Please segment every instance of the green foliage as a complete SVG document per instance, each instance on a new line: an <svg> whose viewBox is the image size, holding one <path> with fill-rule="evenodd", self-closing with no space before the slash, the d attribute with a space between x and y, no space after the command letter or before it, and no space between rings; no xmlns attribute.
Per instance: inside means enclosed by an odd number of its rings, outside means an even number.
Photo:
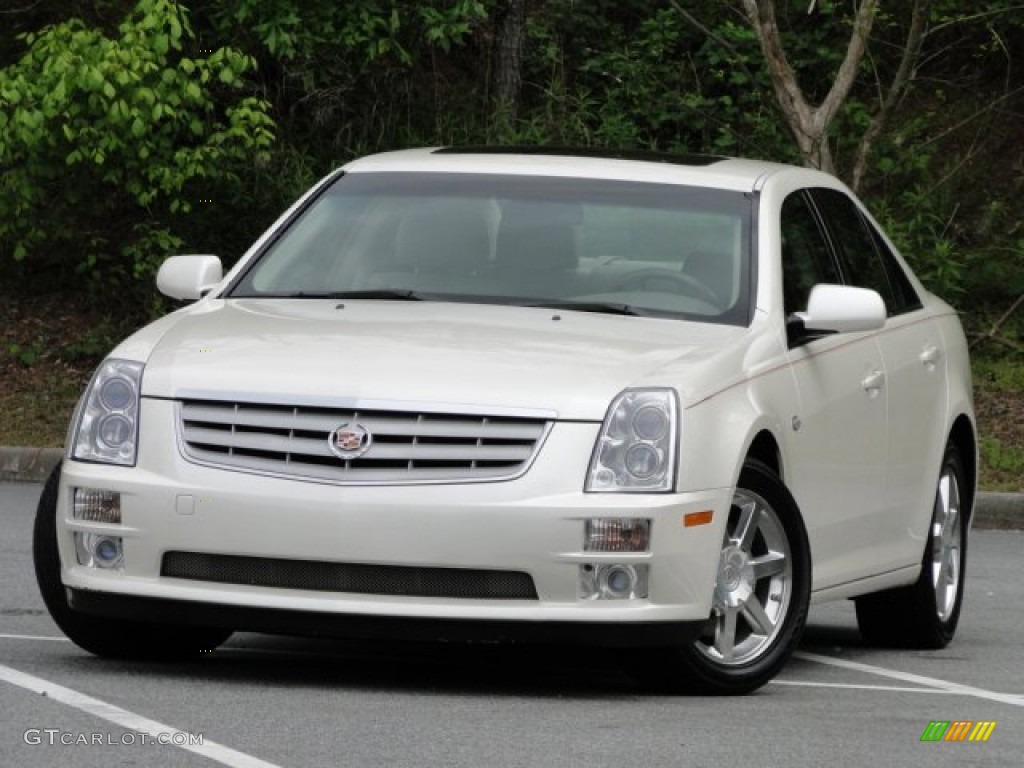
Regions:
<svg viewBox="0 0 1024 768"><path fill-rule="evenodd" d="M883 227L917 275L929 290L953 302L963 293L964 257L951 233L951 223L956 214L956 206L934 190L916 186L892 195L889 201L879 201L875 213Z"/></svg>
<svg viewBox="0 0 1024 768"><path fill-rule="evenodd" d="M979 446L979 452L982 463L988 470L998 478L1006 478L1000 480L997 489L1005 484L1007 490L1017 490L1020 484L1020 478L1024 476L1024 448L1014 445L1009 445L997 438L982 435Z"/></svg>
<svg viewBox="0 0 1024 768"><path fill-rule="evenodd" d="M249 28L263 47L280 62L300 62L315 59L330 72L342 63L361 72L373 66L411 66L419 43L424 42L447 53L455 46L462 44L477 23L486 17L486 7L478 0L456 0L452 2L415 2L364 0L242 0L226 3L219 0L212 4L210 13L217 31L228 35L241 24Z"/></svg>
<svg viewBox="0 0 1024 768"><path fill-rule="evenodd" d="M45 348L42 342L37 341L26 345L10 344L7 350L10 357L23 367L29 368L36 364L44 354Z"/></svg>
<svg viewBox="0 0 1024 768"><path fill-rule="evenodd" d="M273 125L266 103L251 97L229 97L252 71L254 61L227 46L207 53L193 52L194 37L185 8L172 0L141 0L113 37L73 19L24 36L27 51L17 63L0 72L0 249L15 260L61 258L65 249L94 277L134 278L151 272L161 256L182 243L172 232L174 218L194 209L190 184L214 176L232 176L238 166L258 160L273 142Z"/></svg>
<svg viewBox="0 0 1024 768"><path fill-rule="evenodd" d="M469 52L464 62L458 57L476 41L489 9L481 0L433 0L424 3L407 0L217 0L196 6L197 16L214 39L230 39L262 63L256 78L258 88L273 99L281 132L291 146L288 152L299 152L319 173L347 158L383 147L431 142L433 135L466 136L480 125L479 103L473 100L488 71L480 66L479 56Z"/></svg>
<svg viewBox="0 0 1024 768"><path fill-rule="evenodd" d="M119 339L118 334L114 333L107 327L101 326L97 328L90 329L82 339L65 345L58 353L61 360L71 363L86 361L97 363L113 348Z"/></svg>
<svg viewBox="0 0 1024 768"><path fill-rule="evenodd" d="M973 367L975 376L979 385L991 391L1024 393L1024 363L1018 355L1009 360L1000 360L989 357L977 357ZM1019 326L1024 329L1024 322Z"/></svg>
<svg viewBox="0 0 1024 768"><path fill-rule="evenodd" d="M215 2L211 13L220 32L227 33L241 25L250 30L271 55L282 61L312 58L322 52L325 47L340 47L356 53L367 65L389 56L408 64L411 58L400 42L401 17L397 3L380 3L373 0L352 0L345 2L282 0L241 0L237 2Z"/></svg>
<svg viewBox="0 0 1024 768"><path fill-rule="evenodd" d="M758 38L738 15L715 13L713 9L694 12L712 26L713 38L690 25L675 8L654 8L637 0L623 3L599 2L582 5L571 0L551 0L530 19L527 48L530 54L526 81L545 86L527 92L527 112L511 136L518 140L520 133L549 142L768 157L783 160L796 159L792 141L776 116L772 86L762 65Z"/></svg>
<svg viewBox="0 0 1024 768"><path fill-rule="evenodd" d="M449 7L440 8L430 4L417 4L417 8L424 31L424 37L429 44L436 46L446 53L450 52L453 46L464 44L475 24L486 18L486 9L483 4L477 0L458 0Z"/></svg>

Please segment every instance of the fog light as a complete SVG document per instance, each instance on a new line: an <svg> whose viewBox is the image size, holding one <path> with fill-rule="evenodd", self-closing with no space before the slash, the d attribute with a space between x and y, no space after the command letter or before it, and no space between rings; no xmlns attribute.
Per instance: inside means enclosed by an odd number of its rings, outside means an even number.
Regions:
<svg viewBox="0 0 1024 768"><path fill-rule="evenodd" d="M121 524L120 493L106 490L82 488L75 488L73 502L73 515L75 519L102 523Z"/></svg>
<svg viewBox="0 0 1024 768"><path fill-rule="evenodd" d="M584 551L615 552L648 552L650 540L650 519L615 518L585 520Z"/></svg>
<svg viewBox="0 0 1024 768"><path fill-rule="evenodd" d="M579 579L579 598L589 600L620 599L643 599L648 597L648 564L585 564L580 566Z"/></svg>
<svg viewBox="0 0 1024 768"><path fill-rule="evenodd" d="M631 591L635 578L627 568L622 566L616 566L605 570L601 576L601 585L604 591L611 596L618 597L626 595Z"/></svg>
<svg viewBox="0 0 1024 768"><path fill-rule="evenodd" d="M76 553L79 564L89 567L105 569L112 569L120 567L123 561L123 546L121 537L85 532L75 532Z"/></svg>

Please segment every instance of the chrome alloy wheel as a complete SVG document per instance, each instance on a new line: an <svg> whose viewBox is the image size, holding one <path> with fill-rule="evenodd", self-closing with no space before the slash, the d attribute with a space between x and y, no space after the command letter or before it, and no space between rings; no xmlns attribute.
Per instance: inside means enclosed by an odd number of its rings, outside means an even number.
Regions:
<svg viewBox="0 0 1024 768"><path fill-rule="evenodd" d="M703 633L696 643L696 648L716 663L731 666L743 665L756 660L769 649L779 632L789 609L793 587L792 560L788 538L776 511L763 498L747 490L736 489L723 543L714 593L711 617Z"/></svg>
<svg viewBox="0 0 1024 768"><path fill-rule="evenodd" d="M956 473L947 463L940 477L935 501L932 524L932 545L931 574L934 587L937 614L940 621L945 622L950 618L956 604L960 582L962 534L960 489Z"/></svg>

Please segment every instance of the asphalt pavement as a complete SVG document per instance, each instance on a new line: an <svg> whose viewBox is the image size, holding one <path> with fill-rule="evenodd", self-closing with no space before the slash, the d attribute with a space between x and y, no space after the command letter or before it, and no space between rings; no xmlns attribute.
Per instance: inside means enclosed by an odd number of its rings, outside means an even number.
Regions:
<svg viewBox="0 0 1024 768"><path fill-rule="evenodd" d="M369 644L237 634L225 647L196 662L172 665L112 662L92 657L66 641L46 613L34 582L30 550L32 512L41 487L25 483L0 486L0 765L105 767L110 766L317 766L404 767L703 766L745 764L851 768L855 766L1016 766L1024 752L1024 645L1019 641L1024 613L1024 582L1019 578L1024 532L975 530L971 538L966 598L958 636L942 651L898 651L864 646L858 634L851 602L814 606L801 650L776 680L751 696L736 698L651 696L618 669L618 658L610 652L494 646L431 646L408 643ZM933 723L968 723L989 733L988 741L921 741Z"/></svg>

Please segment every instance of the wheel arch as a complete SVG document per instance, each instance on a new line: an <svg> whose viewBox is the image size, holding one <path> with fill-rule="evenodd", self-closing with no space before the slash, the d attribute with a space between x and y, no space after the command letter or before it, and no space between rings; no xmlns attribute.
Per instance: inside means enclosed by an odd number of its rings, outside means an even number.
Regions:
<svg viewBox="0 0 1024 768"><path fill-rule="evenodd" d="M761 428L754 436L749 445L746 452L746 459L756 459L770 468L784 481L785 476L780 446L773 433L768 428Z"/></svg>
<svg viewBox="0 0 1024 768"><path fill-rule="evenodd" d="M967 415L961 413L954 421L949 434L949 440L958 450L967 481L965 489L969 506L970 519L974 515L976 492L978 480L978 448L974 425Z"/></svg>

